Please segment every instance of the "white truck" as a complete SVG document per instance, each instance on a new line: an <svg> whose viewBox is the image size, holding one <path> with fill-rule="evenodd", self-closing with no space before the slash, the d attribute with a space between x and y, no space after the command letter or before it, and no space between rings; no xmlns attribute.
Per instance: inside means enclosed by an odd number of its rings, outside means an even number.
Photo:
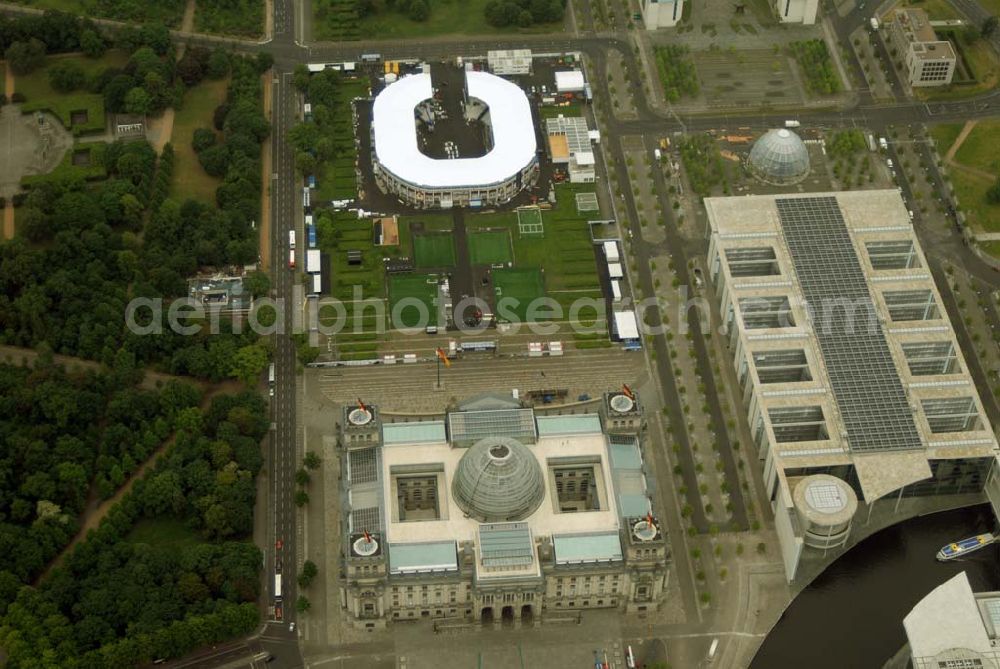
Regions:
<svg viewBox="0 0 1000 669"><path fill-rule="evenodd" d="M289 230L288 234L289 240L289 249L296 249L296 234L295 230Z"/></svg>
<svg viewBox="0 0 1000 669"><path fill-rule="evenodd" d="M785 127L788 128L796 128L800 127L801 123L797 120L786 120L785 123Z"/></svg>

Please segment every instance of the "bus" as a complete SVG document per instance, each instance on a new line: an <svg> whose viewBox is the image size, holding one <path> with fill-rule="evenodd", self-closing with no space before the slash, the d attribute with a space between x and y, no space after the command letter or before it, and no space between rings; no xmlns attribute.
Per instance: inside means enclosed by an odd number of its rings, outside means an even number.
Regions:
<svg viewBox="0 0 1000 669"><path fill-rule="evenodd" d="M282 596L281 583L281 573L276 573L274 577L274 597L276 600L280 600Z"/></svg>
<svg viewBox="0 0 1000 669"><path fill-rule="evenodd" d="M268 376L269 384L275 384L275 363L271 362L269 366L269 372Z"/></svg>
<svg viewBox="0 0 1000 669"><path fill-rule="evenodd" d="M381 54L375 53L369 53L367 54L362 54L360 58L363 63L375 63L380 62L382 58Z"/></svg>

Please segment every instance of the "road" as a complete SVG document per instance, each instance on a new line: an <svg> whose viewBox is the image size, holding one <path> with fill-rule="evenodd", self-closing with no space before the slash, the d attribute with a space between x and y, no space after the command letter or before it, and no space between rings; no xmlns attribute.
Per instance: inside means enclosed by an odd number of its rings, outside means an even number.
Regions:
<svg viewBox="0 0 1000 669"><path fill-rule="evenodd" d="M296 621L295 603L297 598L298 540L297 508L294 501L295 485L294 476L299 464L296 418L296 367L295 346L289 334L276 334L274 347L275 391L271 406L273 427L267 455L270 499L268 505L271 534L266 551L268 606L281 606L282 621L268 623L261 644L263 649L275 656L274 667L298 667L304 665L296 642L298 634L290 630L290 624ZM293 61L277 58L273 73L271 136L272 175L270 180L273 272L272 287L285 323L290 325L295 307L294 272L285 266L289 253L288 231L295 225L297 209L296 178L292 150L286 139L288 131L297 120L297 97L291 84ZM274 0L274 29L272 46L295 49L294 0ZM282 576L282 593L274 592L274 574L280 569Z"/></svg>

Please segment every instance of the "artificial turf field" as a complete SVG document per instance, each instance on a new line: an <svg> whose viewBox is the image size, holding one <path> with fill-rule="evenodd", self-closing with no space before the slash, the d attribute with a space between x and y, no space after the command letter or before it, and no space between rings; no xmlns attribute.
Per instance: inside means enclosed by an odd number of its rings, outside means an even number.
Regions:
<svg viewBox="0 0 1000 669"><path fill-rule="evenodd" d="M456 258L454 242L451 233L441 234L418 234L413 239L414 261L417 267L425 268L454 267Z"/></svg>
<svg viewBox="0 0 1000 669"><path fill-rule="evenodd" d="M392 326L398 328L411 328L438 322L434 302L437 296L437 286L436 275L415 273L417 274L398 274L390 275L389 280L390 313L393 318ZM405 298L410 305L414 298L424 304L429 321L422 323L418 307L414 306L406 306L396 315L396 305Z"/></svg>
<svg viewBox="0 0 1000 669"><path fill-rule="evenodd" d="M492 278L498 306L498 313L508 312L516 315L522 323L527 320L526 315L529 305L532 301L545 295L541 271L536 268L515 268L513 269L499 269L492 272ZM499 307L501 299L506 304L506 308L501 312Z"/></svg>
<svg viewBox="0 0 1000 669"><path fill-rule="evenodd" d="M513 260L509 234L507 230L491 231L473 232L469 234L468 239L470 257L472 264L486 264L505 263Z"/></svg>

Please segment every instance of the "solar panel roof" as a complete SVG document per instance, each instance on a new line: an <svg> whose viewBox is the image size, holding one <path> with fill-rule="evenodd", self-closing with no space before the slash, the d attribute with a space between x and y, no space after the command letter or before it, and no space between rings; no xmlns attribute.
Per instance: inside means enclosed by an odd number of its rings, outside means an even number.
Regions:
<svg viewBox="0 0 1000 669"><path fill-rule="evenodd" d="M849 447L856 451L878 451L922 448L922 443L881 325L875 317L868 285L836 198L835 197L778 198L776 204L780 223L802 291L813 312L814 329L830 380L834 396L846 428ZM853 322L845 309L853 309Z"/></svg>

